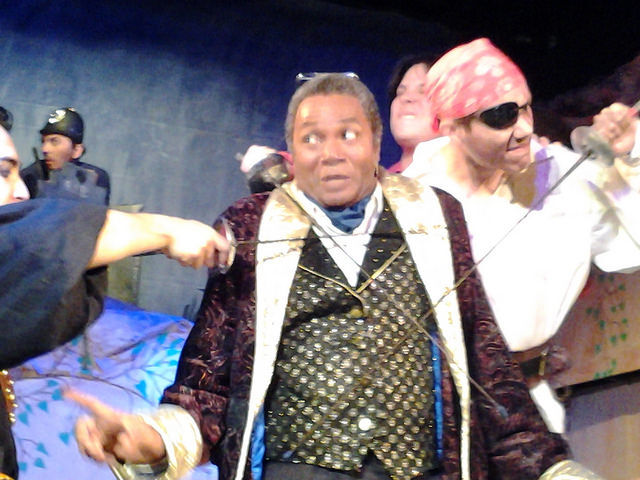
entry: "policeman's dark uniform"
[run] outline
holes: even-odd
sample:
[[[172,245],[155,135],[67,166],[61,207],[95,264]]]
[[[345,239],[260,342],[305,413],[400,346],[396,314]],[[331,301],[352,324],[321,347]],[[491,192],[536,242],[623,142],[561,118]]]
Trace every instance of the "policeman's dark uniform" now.
[[[66,163],[61,170],[48,170],[44,160],[38,160],[21,171],[20,174],[29,191],[31,198],[40,198],[44,197],[80,200],[92,203],[109,205],[110,196],[110,182],[108,172],[98,167],[75,159]],[[59,134],[68,137],[75,144],[81,144],[83,140],[84,126],[82,118],[73,108],[68,107],[55,110],[50,114],[48,121],[40,131],[41,135]]]

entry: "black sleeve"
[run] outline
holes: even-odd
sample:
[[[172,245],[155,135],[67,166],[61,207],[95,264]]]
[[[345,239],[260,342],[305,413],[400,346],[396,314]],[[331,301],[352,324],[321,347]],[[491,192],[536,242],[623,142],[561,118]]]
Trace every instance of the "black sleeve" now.
[[[85,272],[86,266],[93,254],[97,237],[105,221],[106,207],[84,203],[45,199],[38,199],[0,207],[0,318],[3,324],[0,330],[0,368],[11,367],[52,349],[71,339],[101,312],[104,292],[106,288],[106,268]]]
[[[108,172],[102,169],[97,169],[98,174],[97,185],[99,187],[103,187],[106,191],[105,204],[109,206],[110,200],[110,180]]]
[[[36,198],[38,195],[38,180],[42,178],[42,171],[40,167],[37,163],[34,163],[20,171],[20,175],[26,186],[29,192],[31,198]]]

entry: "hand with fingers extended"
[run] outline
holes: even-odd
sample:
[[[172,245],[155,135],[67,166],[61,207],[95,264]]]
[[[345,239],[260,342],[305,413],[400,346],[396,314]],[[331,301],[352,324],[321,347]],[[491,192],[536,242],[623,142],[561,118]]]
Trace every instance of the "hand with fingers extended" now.
[[[68,399],[77,403],[87,410],[89,414],[78,419],[75,426],[75,434],[80,452],[96,461],[111,464],[115,461],[122,463],[139,464],[153,464],[162,460],[166,454],[164,444],[159,433],[146,423],[140,416],[129,414],[113,409],[91,396],[69,389],[64,395]]]

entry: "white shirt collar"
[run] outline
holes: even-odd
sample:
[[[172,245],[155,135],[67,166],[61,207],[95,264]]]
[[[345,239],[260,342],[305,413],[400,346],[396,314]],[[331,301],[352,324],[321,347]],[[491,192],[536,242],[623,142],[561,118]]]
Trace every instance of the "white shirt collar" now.
[[[291,185],[291,194],[303,209],[314,221],[313,229],[337,265],[341,269],[351,286],[356,286],[363,260],[372,234],[382,212],[384,199],[381,186],[377,184],[365,208],[364,220],[350,235],[334,226],[329,218],[321,208],[304,194],[293,181]]]
[[[345,232],[334,226],[329,218],[324,211],[301,190],[293,180],[291,187],[291,191],[295,199],[307,214],[314,220],[318,227],[314,226],[314,228],[320,237],[320,231],[325,231],[328,235],[345,236]],[[372,233],[383,208],[383,199],[382,188],[378,182],[366,206],[363,220],[361,224],[352,231],[352,235]]]

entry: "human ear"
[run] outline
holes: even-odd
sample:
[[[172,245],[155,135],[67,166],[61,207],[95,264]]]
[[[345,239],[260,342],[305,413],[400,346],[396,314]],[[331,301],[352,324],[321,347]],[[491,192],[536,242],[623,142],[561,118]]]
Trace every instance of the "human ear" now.
[[[75,161],[76,160],[82,156],[84,152],[84,145],[82,144],[74,144],[73,149],[72,157]]]

